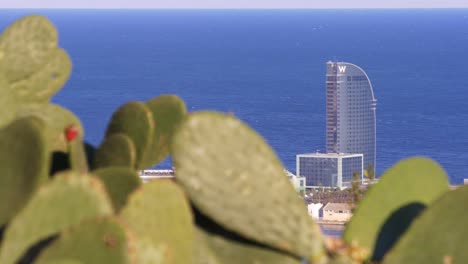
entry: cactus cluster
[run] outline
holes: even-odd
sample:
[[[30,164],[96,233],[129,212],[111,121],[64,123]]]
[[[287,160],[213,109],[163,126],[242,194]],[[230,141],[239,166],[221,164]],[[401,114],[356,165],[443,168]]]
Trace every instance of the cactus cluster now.
[[[59,48],[56,29],[45,17],[29,16],[19,20],[4,31],[0,38],[0,205],[0,264],[27,263],[43,264],[48,263],[76,264],[81,263],[202,264],[295,264],[370,263],[465,263],[468,257],[463,249],[468,233],[463,229],[468,216],[462,202],[468,198],[468,187],[463,187],[450,192],[446,174],[438,164],[426,158],[413,158],[402,161],[387,171],[376,185],[372,186],[358,206],[341,239],[331,242],[322,237],[319,227],[308,214],[305,205],[285,176],[283,166],[274,152],[260,135],[232,115],[214,112],[187,113],[184,102],[175,95],[162,95],[144,102],[128,102],[113,114],[102,142],[97,148],[83,142],[83,133],[79,120],[65,109],[49,103],[49,99],[66,82],[71,70],[71,63],[66,52]],[[150,168],[164,159],[172,154],[176,179],[159,180],[143,184],[137,170]]]

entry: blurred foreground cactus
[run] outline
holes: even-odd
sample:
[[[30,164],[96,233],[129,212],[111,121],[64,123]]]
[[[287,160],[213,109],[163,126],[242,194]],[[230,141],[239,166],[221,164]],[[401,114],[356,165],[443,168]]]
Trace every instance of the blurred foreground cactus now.
[[[323,238],[317,224],[312,221],[303,202],[284,175],[282,165],[271,147],[253,130],[232,115],[213,112],[186,113],[185,103],[175,95],[162,95],[144,102],[128,102],[113,114],[102,143],[96,148],[82,141],[83,133],[79,120],[64,108],[49,103],[50,98],[67,81],[72,65],[65,51],[58,47],[57,31],[45,17],[29,16],[19,20],[4,31],[0,38],[0,226],[0,264],[31,263],[111,263],[226,264],[375,263],[466,263],[468,259],[464,246],[468,236],[464,226],[468,218],[464,205],[468,195],[468,187],[450,191],[445,171],[432,161],[424,158],[413,158],[402,161],[386,172],[368,192],[357,208],[341,239],[331,240]],[[172,154],[176,175],[175,180],[164,180],[143,184],[136,171],[153,166]]]

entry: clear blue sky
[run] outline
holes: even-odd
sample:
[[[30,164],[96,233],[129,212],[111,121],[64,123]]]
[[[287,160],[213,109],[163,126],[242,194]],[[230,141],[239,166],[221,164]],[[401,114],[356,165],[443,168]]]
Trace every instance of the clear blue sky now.
[[[468,8],[468,0],[0,0],[0,8]]]

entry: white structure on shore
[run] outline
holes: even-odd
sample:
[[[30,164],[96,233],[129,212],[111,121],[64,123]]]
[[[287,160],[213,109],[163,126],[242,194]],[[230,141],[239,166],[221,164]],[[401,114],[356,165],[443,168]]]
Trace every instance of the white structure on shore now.
[[[308,211],[312,218],[317,220],[323,217],[323,204],[321,203],[310,203],[312,204],[308,204]]]
[[[140,177],[143,181],[143,182],[147,182],[154,179],[174,178],[174,171],[172,170],[141,170],[138,172]]]
[[[357,172],[361,181],[363,178],[363,154],[326,153],[311,153],[307,154],[300,154],[296,156],[296,169],[298,177],[305,177],[306,184],[306,188],[317,188],[321,187],[328,188],[338,188],[342,189],[350,187],[351,183],[353,180],[353,173]]]

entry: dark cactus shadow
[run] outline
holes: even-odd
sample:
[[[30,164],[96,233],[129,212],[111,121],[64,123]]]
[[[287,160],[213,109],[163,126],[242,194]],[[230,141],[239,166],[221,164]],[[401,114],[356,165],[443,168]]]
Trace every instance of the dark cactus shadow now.
[[[51,164],[49,172],[49,174],[52,178],[57,172],[64,171],[70,169],[69,157],[67,153],[56,151],[58,152],[53,152],[51,158]]]
[[[49,237],[38,242],[29,248],[25,254],[18,260],[16,264],[29,264],[34,263],[34,262],[41,252],[51,244],[58,236],[59,235],[56,235]]]
[[[6,229],[7,224],[6,226],[6,224],[2,226],[0,226],[0,245],[3,239],[4,233]]]
[[[299,259],[299,257],[294,255],[289,252],[260,243],[246,238],[232,231],[226,229],[222,226],[204,214],[200,211],[192,204],[192,210],[194,214],[195,220],[195,225],[200,229],[209,234],[213,235],[220,236],[224,239],[232,242],[241,244],[255,248],[261,248],[266,250],[270,250],[275,252],[290,256],[290,257]]]
[[[378,261],[382,259],[385,254],[389,251],[400,237],[406,231],[413,221],[426,207],[423,203],[415,202],[406,205],[393,212],[387,219],[380,230],[377,239],[372,258],[373,261]]]
[[[51,165],[49,170],[49,174],[51,178],[52,177],[57,173],[63,171],[65,171],[71,169],[70,158],[68,153],[63,152],[59,151],[56,151],[51,154]],[[94,164],[93,164],[95,152],[96,150],[94,146],[88,143],[84,143],[84,148],[88,165],[90,169],[94,169]]]

